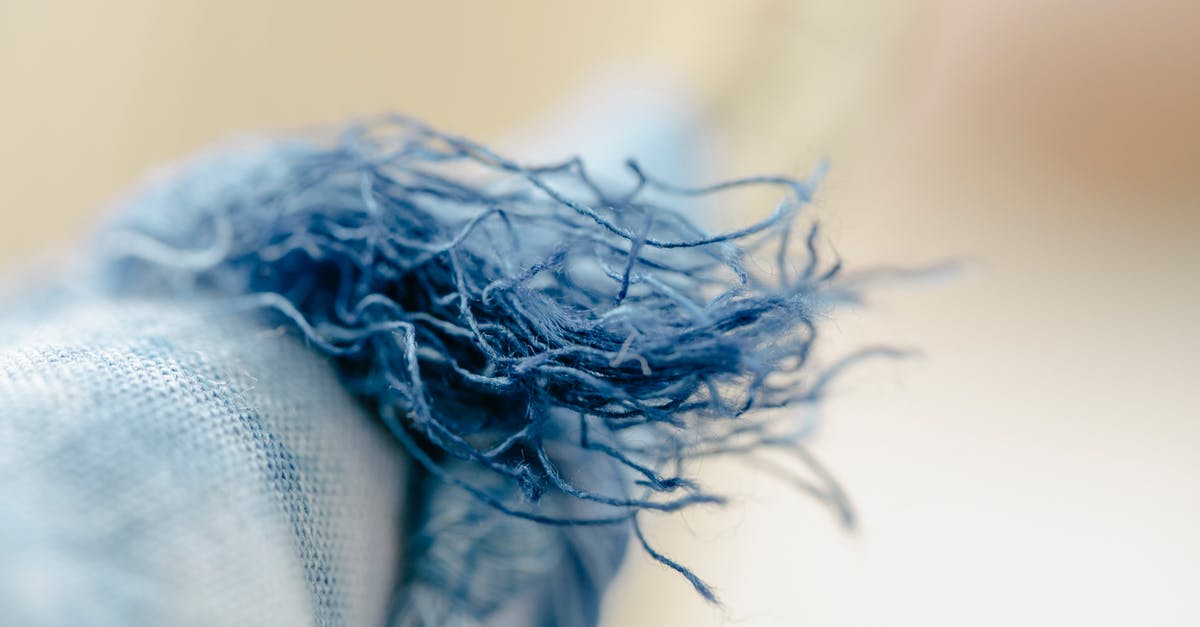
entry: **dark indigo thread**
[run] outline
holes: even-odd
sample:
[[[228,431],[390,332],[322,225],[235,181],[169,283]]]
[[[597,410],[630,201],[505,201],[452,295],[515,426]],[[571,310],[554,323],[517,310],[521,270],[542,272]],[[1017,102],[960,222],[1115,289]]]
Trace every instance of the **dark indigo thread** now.
[[[785,428],[762,411],[818,401],[831,377],[861,355],[814,373],[808,361],[820,321],[833,301],[853,300],[854,290],[838,284],[841,262],[823,265],[818,255],[819,231],[810,225],[803,244],[807,257],[798,273],[787,272],[793,228],[816,183],[777,176],[749,177],[694,189],[659,181],[629,161],[633,184],[621,192],[594,178],[578,158],[540,167],[523,166],[476,143],[396,116],[351,126],[334,142],[283,140],[256,165],[267,172],[246,185],[221,188],[178,233],[143,229],[135,223],[110,233],[110,254],[125,289],[146,290],[158,285],[232,297],[243,307],[268,310],[293,324],[312,348],[335,359],[348,386],[371,404],[394,437],[428,473],[508,515],[554,526],[629,524],[648,555],[685,576],[702,596],[715,602],[713,591],[689,570],[652,549],[637,524],[637,513],[723,502],[684,475],[688,459],[795,445],[807,431]],[[684,210],[661,205],[763,185],[778,188],[785,197],[767,219],[733,231],[709,234],[689,220]],[[552,463],[545,445],[553,439],[626,467],[642,496],[600,494],[573,483]],[[454,458],[513,483],[527,502],[519,505],[446,470],[438,458]],[[549,491],[597,503],[613,513],[586,518],[562,518],[537,513],[536,501]],[[775,245],[775,275],[748,270],[745,259]],[[843,494],[827,473],[817,471],[828,490],[819,492],[851,521]],[[189,193],[185,170],[176,201],[196,205]],[[196,244],[204,230],[212,231],[211,246]],[[578,437],[563,437],[573,423]]]

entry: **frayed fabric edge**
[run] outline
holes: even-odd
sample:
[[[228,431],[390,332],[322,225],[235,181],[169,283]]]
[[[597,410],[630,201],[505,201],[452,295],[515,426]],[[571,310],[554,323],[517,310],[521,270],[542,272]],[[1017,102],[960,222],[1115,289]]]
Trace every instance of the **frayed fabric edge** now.
[[[694,189],[659,181],[630,160],[624,184],[596,181],[579,159],[537,167],[518,164],[471,140],[439,131],[411,118],[392,116],[347,127],[334,140],[270,139],[245,152],[226,151],[176,171],[128,200],[117,223],[101,239],[115,289],[119,292],[193,294],[227,299],[234,307],[267,312],[300,332],[312,348],[336,361],[347,386],[369,404],[405,450],[431,475],[509,516],[556,526],[626,525],[651,557],[684,576],[706,600],[717,601],[714,591],[685,567],[652,548],[639,526],[638,515],[724,502],[687,475],[688,461],[720,455],[752,458],[773,448],[795,454],[825,485],[788,479],[836,507],[846,525],[854,519],[843,492],[800,444],[813,426],[786,409],[819,401],[832,377],[850,363],[889,349],[870,349],[820,370],[810,361],[819,326],[832,305],[857,298],[840,278],[841,262],[823,260],[816,222],[800,220],[817,182],[773,176],[752,177]],[[768,218],[741,229],[711,234],[689,216],[698,199],[761,186],[781,189],[783,198]],[[588,463],[554,451],[568,446],[620,470],[623,490],[602,492],[588,485]],[[591,503],[586,516],[568,517],[538,510],[546,494]],[[485,490],[466,473],[446,471],[446,460],[501,477],[514,491]]]

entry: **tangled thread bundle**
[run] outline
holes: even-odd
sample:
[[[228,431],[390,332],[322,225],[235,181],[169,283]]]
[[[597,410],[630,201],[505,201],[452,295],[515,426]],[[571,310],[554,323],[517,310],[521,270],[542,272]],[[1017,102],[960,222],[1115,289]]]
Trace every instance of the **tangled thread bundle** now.
[[[811,184],[780,177],[755,177],[698,189],[681,188],[656,180],[630,161],[628,182],[621,187],[595,182],[579,159],[542,167],[524,167],[466,139],[437,131],[408,118],[350,126],[335,143],[283,139],[260,147],[250,162],[195,167],[132,203],[160,212],[166,203],[180,207],[170,218],[151,216],[112,232],[110,242],[123,282],[143,288],[149,281],[234,297],[245,306],[269,309],[290,320],[316,349],[335,358],[348,385],[374,407],[393,435],[428,472],[512,516],[552,525],[630,525],[648,553],[686,576],[710,600],[714,595],[697,577],[650,547],[637,525],[637,514],[721,501],[686,476],[686,461],[709,455],[750,453],[764,447],[793,448],[808,428],[790,413],[763,411],[817,399],[832,371],[808,372],[818,320],[830,299],[844,297],[833,282],[841,266],[818,259],[815,226],[807,231],[807,259],[796,265],[788,256],[800,207],[810,199]],[[777,186],[785,197],[770,217],[744,229],[713,235],[696,226],[682,210],[700,198],[750,186]],[[583,462],[559,468],[561,446],[603,458],[629,473],[623,492],[593,490]],[[561,517],[540,512],[534,503],[548,493],[595,503],[595,516]],[[448,468],[452,465],[493,473],[525,495],[522,503]],[[751,260],[774,255],[774,267],[765,272]]]

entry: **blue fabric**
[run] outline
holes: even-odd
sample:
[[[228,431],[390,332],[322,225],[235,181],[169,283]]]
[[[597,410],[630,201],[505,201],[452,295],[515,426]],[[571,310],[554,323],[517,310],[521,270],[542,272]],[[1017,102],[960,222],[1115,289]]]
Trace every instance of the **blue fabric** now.
[[[528,168],[469,141],[400,117],[350,127],[337,138],[256,139],[211,152],[164,174],[128,199],[99,239],[86,289],[9,314],[0,328],[0,504],[0,543],[17,556],[0,567],[0,608],[23,624],[96,624],[465,625],[490,624],[595,625],[603,589],[616,573],[630,538],[712,600],[713,592],[688,569],[654,550],[639,531],[639,515],[722,501],[686,475],[690,459],[795,445],[810,425],[759,413],[820,398],[827,377],[806,367],[819,320],[835,295],[839,264],[819,258],[815,228],[808,228],[803,258],[790,257],[795,221],[812,185],[781,177],[758,177],[702,189],[675,187],[630,164],[622,179],[589,172],[579,160]],[[778,188],[783,199],[769,219],[741,230],[712,234],[696,224],[687,208],[750,185]],[[765,256],[776,265],[767,271],[751,259]]]
[[[382,625],[399,577],[406,460],[392,441],[342,386],[333,367],[285,332],[191,302],[82,298],[3,317],[0,355],[0,623],[17,626],[30,625]]]
[[[302,332],[314,349],[336,359],[347,385],[370,405],[407,452],[437,481],[455,486],[503,514],[553,526],[615,526],[638,533],[638,514],[722,502],[676,468],[694,458],[789,441],[802,434],[781,432],[761,412],[814,398],[821,386],[800,384],[825,304],[823,293],[841,266],[819,259],[810,227],[806,260],[786,257],[795,221],[812,185],[784,177],[757,177],[701,188],[681,188],[654,178],[630,161],[625,186],[601,183],[576,159],[543,166],[523,166],[469,140],[438,131],[408,118],[394,117],[350,127],[332,141],[291,139],[211,155],[130,199],[126,215],[104,239],[117,293],[169,293],[225,299],[233,307],[265,311]],[[768,219],[735,231],[709,234],[689,219],[686,207],[694,198],[761,186],[779,188],[783,198]],[[565,516],[540,503],[549,494],[592,503],[588,516]],[[627,475],[628,479],[599,477],[607,489],[571,478],[578,466]],[[686,576],[704,597],[715,598],[698,577],[646,546],[648,554]],[[748,257],[765,249],[778,257],[773,272],[753,271]],[[574,449],[572,466],[555,457],[554,449]],[[482,487],[480,474],[500,475],[500,486]]]

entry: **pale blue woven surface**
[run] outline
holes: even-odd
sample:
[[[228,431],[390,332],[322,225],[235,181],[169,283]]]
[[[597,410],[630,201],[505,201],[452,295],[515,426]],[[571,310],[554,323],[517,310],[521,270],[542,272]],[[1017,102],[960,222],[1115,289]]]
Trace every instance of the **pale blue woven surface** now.
[[[214,315],[198,303],[86,301],[59,303],[53,310],[6,318],[0,351],[0,618],[3,625],[382,625],[396,585],[404,472],[403,456],[343,388],[330,365],[288,335],[225,315]]]

